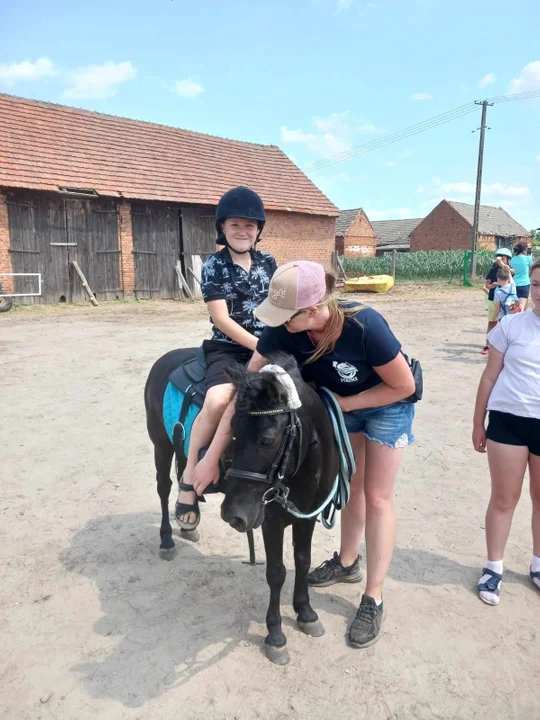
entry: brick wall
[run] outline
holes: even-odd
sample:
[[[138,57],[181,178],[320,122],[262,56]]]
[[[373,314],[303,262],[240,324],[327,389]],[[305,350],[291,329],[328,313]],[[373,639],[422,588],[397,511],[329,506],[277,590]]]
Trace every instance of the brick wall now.
[[[332,254],[335,244],[335,229],[336,217],[331,217],[273,211],[267,211],[267,221],[263,234],[263,239],[259,248],[274,255],[279,265],[290,261],[301,259],[319,262],[328,270],[332,269]]]
[[[376,251],[376,235],[367,217],[361,209],[349,226],[345,234],[344,241],[344,253],[346,257],[359,257],[374,256]]]
[[[5,195],[0,192],[0,273],[12,273],[11,255],[9,251],[10,243],[9,230],[8,209]],[[0,276],[0,284],[1,282],[5,293],[13,293],[13,278],[4,276]]]
[[[119,205],[119,225],[118,229],[121,254],[121,282],[124,293],[124,297],[132,297],[134,294],[135,280],[135,265],[133,251],[133,244],[131,206],[129,202],[124,202]]]
[[[472,240],[472,229],[469,223],[444,200],[411,232],[411,252],[427,250],[439,250],[470,249]]]

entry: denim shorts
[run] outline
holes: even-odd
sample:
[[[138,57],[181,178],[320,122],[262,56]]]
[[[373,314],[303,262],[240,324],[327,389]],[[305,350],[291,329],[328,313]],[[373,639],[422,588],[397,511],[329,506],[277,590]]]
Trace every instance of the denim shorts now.
[[[530,290],[530,284],[523,286],[516,286],[516,291],[517,297],[523,299],[527,299],[529,298]]]
[[[349,433],[363,433],[368,439],[393,448],[403,448],[414,442],[415,438],[412,432],[412,424],[415,412],[415,404],[407,403],[396,403],[387,406],[355,410],[343,413],[346,428]]]

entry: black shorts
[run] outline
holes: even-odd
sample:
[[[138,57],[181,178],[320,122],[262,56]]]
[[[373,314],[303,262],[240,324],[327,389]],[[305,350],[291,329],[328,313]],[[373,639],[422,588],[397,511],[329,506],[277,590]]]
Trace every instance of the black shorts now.
[[[253,353],[245,347],[235,344],[217,340],[205,340],[202,347],[205,354],[207,366],[206,385],[206,389],[219,385],[231,382],[224,371],[229,368],[236,363],[247,365],[251,358]]]
[[[526,446],[531,454],[540,455],[540,419],[516,416],[511,414],[497,411],[489,411],[489,421],[486,433],[487,439],[491,440],[498,443],[517,446]]]
[[[530,290],[530,284],[529,284],[525,286],[516,286],[516,294],[518,298],[523,298],[527,299],[529,298]]]

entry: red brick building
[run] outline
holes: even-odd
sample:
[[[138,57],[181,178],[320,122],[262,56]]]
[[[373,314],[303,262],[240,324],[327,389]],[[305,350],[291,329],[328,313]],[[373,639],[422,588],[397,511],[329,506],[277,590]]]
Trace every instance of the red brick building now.
[[[376,255],[380,256],[387,252],[391,252],[395,250],[398,252],[408,252],[410,249],[410,237],[411,233],[417,226],[421,222],[422,218],[416,218],[412,219],[403,219],[379,221],[371,222],[376,235]]]
[[[347,257],[366,257],[375,255],[376,245],[376,236],[372,226],[364,211],[360,208],[355,209],[341,211],[336,223],[336,229],[335,248],[339,255],[344,255]]]
[[[264,201],[268,218],[261,247],[275,255],[279,264],[298,257],[315,260],[330,268],[335,241],[335,220],[339,211],[278,147],[235,141],[164,126],[0,94],[0,273],[42,273],[42,298],[26,298],[26,302],[78,301],[84,295],[71,264],[76,259],[99,299],[170,297],[179,297],[175,266],[179,259],[185,277],[196,288],[191,271],[197,272],[197,261],[215,251],[214,209],[221,195],[233,186],[246,185],[257,191]],[[6,291],[28,292],[28,279],[0,278]]]
[[[411,242],[410,251],[471,249],[474,212],[474,205],[443,200],[416,227],[410,234]],[[516,242],[530,242],[530,233],[501,208],[483,205],[480,208],[478,231],[478,249],[494,250],[506,247],[511,249]]]

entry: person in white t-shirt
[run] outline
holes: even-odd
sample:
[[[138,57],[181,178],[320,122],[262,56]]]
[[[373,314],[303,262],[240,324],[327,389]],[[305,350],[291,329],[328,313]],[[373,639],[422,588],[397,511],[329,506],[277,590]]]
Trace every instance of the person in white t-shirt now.
[[[540,591],[540,259],[531,266],[530,275],[533,310],[503,317],[501,323],[488,334],[489,350],[488,363],[480,381],[476,401],[472,439],[475,450],[488,453],[492,490],[485,523],[488,559],[478,584],[479,598],[488,605],[499,604],[503,567],[503,556],[515,509],[520,497],[525,471],[529,467],[532,519],[533,551],[530,576],[535,587]],[[484,421],[489,410],[489,423],[486,431]]]

